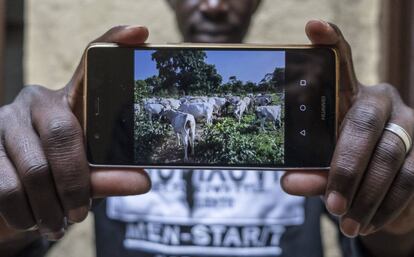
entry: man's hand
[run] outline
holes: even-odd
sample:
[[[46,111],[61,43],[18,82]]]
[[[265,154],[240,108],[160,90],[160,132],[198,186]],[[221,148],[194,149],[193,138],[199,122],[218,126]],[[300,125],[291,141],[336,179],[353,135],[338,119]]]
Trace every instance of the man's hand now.
[[[68,223],[75,223],[83,221],[87,216],[90,206],[91,198],[119,195],[141,194],[147,192],[150,187],[150,181],[144,170],[90,169],[87,161],[81,126],[84,97],[83,93],[84,63],[84,57],[69,83],[61,90],[53,91],[40,86],[26,86],[11,105],[0,107],[0,212],[4,222],[12,229],[6,230],[0,230],[0,242],[8,239],[20,231],[35,230],[51,239],[56,240],[63,236]],[[131,26],[121,26],[113,28],[93,42],[111,42],[126,45],[132,45],[144,43],[148,36],[148,31],[145,27]],[[0,226],[2,222],[0,217]]]
[[[407,155],[403,140],[393,133],[384,129],[388,123],[395,123],[405,129],[412,138],[414,130],[414,111],[404,104],[395,88],[385,84],[370,86],[361,85],[356,78],[353,68],[351,50],[338,28],[334,25],[319,21],[310,21],[306,27],[306,32],[313,44],[330,45],[338,49],[341,67],[340,76],[340,127],[339,136],[329,172],[287,172],[282,180],[282,186],[288,193],[307,196],[325,194],[325,201],[327,208],[331,213],[340,217],[340,225],[343,233],[351,237],[359,235],[370,235],[380,230],[396,234],[403,234],[414,231],[414,206],[412,202],[414,193],[414,153],[412,149]]]

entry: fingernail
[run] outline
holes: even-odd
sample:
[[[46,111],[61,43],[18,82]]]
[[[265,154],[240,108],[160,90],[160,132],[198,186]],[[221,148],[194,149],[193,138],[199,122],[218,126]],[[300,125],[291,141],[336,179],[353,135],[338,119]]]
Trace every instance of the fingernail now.
[[[375,227],[371,225],[370,225],[359,233],[362,235],[365,236],[372,234],[375,230]]]
[[[341,226],[341,231],[347,236],[352,238],[357,236],[359,233],[360,227],[360,223],[359,223],[354,220],[350,218],[346,218],[342,221]]]
[[[140,28],[144,28],[144,26],[140,25],[130,25],[125,27],[126,30]]]
[[[81,222],[86,218],[88,214],[89,208],[88,206],[84,206],[74,209],[68,211],[68,218],[69,222],[73,223],[77,223]]]
[[[61,230],[57,232],[49,233],[44,234],[44,237],[49,241],[57,241],[63,237],[65,233],[65,230],[62,228]]]
[[[328,210],[331,214],[339,216],[345,213],[347,206],[347,200],[340,194],[337,192],[334,191],[330,192],[326,201],[326,205]]]
[[[327,27],[330,27],[329,23],[327,21],[320,19],[317,20],[322,23]]]
[[[38,225],[37,224],[35,225],[34,226],[27,229],[25,230],[28,231],[35,231],[39,229]]]

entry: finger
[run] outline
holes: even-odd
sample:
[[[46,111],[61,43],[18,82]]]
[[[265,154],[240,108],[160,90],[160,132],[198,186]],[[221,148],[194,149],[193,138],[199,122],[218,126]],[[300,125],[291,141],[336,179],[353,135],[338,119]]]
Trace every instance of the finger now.
[[[371,156],[380,137],[391,112],[391,100],[384,95],[371,93],[371,94],[360,97],[360,100],[356,102],[347,114],[344,120],[341,132],[331,163],[331,167],[326,194],[326,202],[328,210],[333,214],[337,215],[341,215],[345,213],[350,205],[370,160]]]
[[[390,188],[387,193],[383,198],[382,202],[378,204],[377,209],[369,218],[366,222],[367,225],[364,229],[364,233],[371,233],[387,224],[401,214],[413,197],[414,179],[414,151],[410,150],[401,167],[399,171],[396,175],[390,182],[393,183],[388,187]],[[412,111],[403,111],[400,115],[411,113],[411,117],[394,123],[399,124],[409,132],[412,138],[414,127],[414,116]],[[396,144],[402,144],[402,140],[398,137]],[[404,150],[404,157],[405,155],[405,146],[403,146]]]
[[[90,43],[102,42],[107,43],[116,43],[122,45],[135,45],[144,43],[148,37],[149,33],[147,28],[142,26],[118,26],[112,28],[104,34]],[[70,107],[74,109],[78,103],[75,101],[83,101],[83,91],[84,65],[84,56],[83,56],[80,63],[77,68],[72,78],[65,89],[67,93]]]
[[[92,194],[94,198],[100,198],[112,196],[117,196],[136,195],[145,193],[149,191],[151,187],[151,182],[149,177],[147,173],[142,169],[117,170],[100,168],[98,169],[93,169],[91,175],[91,182]]]
[[[34,108],[32,112],[33,126],[39,134],[45,154],[51,169],[56,189],[65,214],[71,223],[81,222],[87,217],[90,203],[90,173],[83,142],[83,134],[79,124],[75,116],[65,107],[59,108],[52,108],[47,106]]]
[[[59,237],[63,236],[65,224],[63,212],[58,199],[52,176],[50,172],[48,163],[42,149],[40,141],[36,133],[32,130],[28,129],[28,126],[22,126],[19,124],[10,124],[11,129],[7,129],[5,133],[5,147],[8,154],[18,172],[21,181],[26,192],[35,219],[41,233],[49,235],[51,237],[57,236]]]
[[[282,177],[281,181],[281,185],[284,191],[289,194],[295,195],[306,196],[310,196],[323,195],[326,189],[328,178],[329,173],[326,171],[287,171]]]
[[[414,197],[412,189],[414,186],[414,167],[413,154],[410,154],[410,160],[407,160],[393,182],[389,191],[374,216],[369,223],[369,225],[364,229],[363,234],[368,235],[386,227],[388,231],[392,232],[397,231],[397,233],[404,234],[412,231],[412,226],[407,226],[407,224],[412,224],[411,220],[401,219],[401,215],[411,218],[413,209],[409,207],[413,205]],[[410,215],[404,215],[404,212],[408,212]],[[398,217],[398,224],[394,223]]]
[[[354,96],[358,94],[358,81],[355,74],[354,68],[351,48],[349,44],[345,39],[339,28],[335,25],[319,20],[312,20],[307,23],[305,30],[308,37],[313,44],[324,45],[329,45],[335,47],[338,51],[340,66],[340,94],[341,96],[340,107],[341,114],[340,121],[345,113],[351,106]]]
[[[4,219],[10,227],[20,230],[26,230],[35,227],[36,223],[29,205],[29,203],[22,185],[17,174],[17,172],[7,156],[2,144],[0,144],[0,212]]]
[[[340,61],[341,67],[341,77],[348,77],[355,81],[357,81],[353,65],[352,51],[350,46],[348,42],[347,42],[339,28],[336,25],[319,20],[312,20],[307,23],[305,30],[307,35],[309,39],[313,44],[333,46],[336,47],[339,52]],[[355,90],[355,88],[348,88],[351,90]],[[348,84],[347,87],[351,86],[351,84]]]
[[[388,131],[384,131],[383,135],[377,146],[367,170],[362,180],[359,188],[346,215],[343,216],[341,224],[342,231],[347,235],[353,237],[357,236],[359,233],[367,224],[374,215],[389,189],[405,157],[405,146],[399,137]]]

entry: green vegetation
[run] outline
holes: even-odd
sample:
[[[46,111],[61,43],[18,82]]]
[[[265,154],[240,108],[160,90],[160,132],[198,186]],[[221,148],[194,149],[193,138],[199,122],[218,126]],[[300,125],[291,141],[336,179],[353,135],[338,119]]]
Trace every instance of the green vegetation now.
[[[284,68],[275,68],[274,72],[266,74],[260,82],[256,83],[249,81],[245,82],[238,80],[236,76],[231,76],[226,83],[222,83],[224,78],[217,72],[215,65],[206,63],[206,55],[204,51],[198,50],[191,51],[162,49],[155,51],[152,55],[152,59],[156,62],[156,66],[159,71],[159,75],[150,77],[144,80],[137,80],[135,83],[135,98],[136,102],[145,97],[151,96],[164,97],[178,97],[183,95],[206,96],[210,96],[213,94],[225,94],[230,93],[236,95],[245,95],[249,93],[264,93],[268,92],[283,93],[284,75]]]
[[[141,153],[135,156],[135,162],[146,162],[150,161],[153,154],[154,149],[165,141],[166,136],[170,128],[165,124],[155,121],[151,124],[146,115],[135,115],[135,127],[134,131],[135,149],[135,153]]]
[[[135,81],[135,103],[141,104],[141,113],[135,117],[135,152],[140,154],[135,157],[137,162],[168,162],[172,160],[182,160],[182,148],[178,146],[170,125],[165,122],[149,121],[143,110],[142,99],[150,97],[173,98],[178,99],[184,95],[201,96],[225,95],[229,93],[233,95],[244,96],[249,94],[272,93],[272,105],[281,105],[283,110],[284,102],[282,98],[284,79],[284,68],[275,68],[274,72],[265,75],[259,83],[241,81],[235,76],[228,78],[228,82],[223,83],[223,79],[214,65],[206,63],[206,54],[202,51],[180,51],[174,50],[158,50],[151,55],[160,74],[145,79]],[[284,163],[284,138],[283,117],[282,113],[282,127],[276,129],[268,121],[266,125],[266,131],[262,131],[253,111],[246,112],[240,123],[235,119],[231,110],[235,107],[230,107],[230,112],[215,118],[212,125],[207,125],[203,122],[197,122],[196,134],[198,139],[195,143],[195,156],[190,156],[191,162],[198,163],[227,164],[265,164]]]
[[[196,155],[197,162],[205,163],[242,164],[260,163],[262,164],[283,163],[284,153],[284,141],[283,128],[274,130],[273,126],[269,126],[266,131],[260,131],[259,127],[256,123],[254,115],[250,114],[244,116],[240,124],[233,118],[227,117],[220,120],[205,129],[204,134],[201,136],[202,140],[196,144]]]
[[[200,133],[199,140],[195,142],[195,156],[189,156],[197,163],[228,164],[271,164],[284,162],[284,127],[275,127],[270,122],[266,122],[265,131],[262,131],[254,113],[251,111],[244,114],[240,123],[235,119],[231,113],[218,118],[214,121],[212,125],[205,125],[205,122],[198,123],[196,133]],[[153,120],[151,124],[147,116],[142,113],[136,116],[135,136],[135,152],[141,154],[135,158],[137,162],[167,161],[169,160],[160,160],[153,154],[158,150],[163,149],[167,141],[172,138],[175,145],[176,140],[171,128],[167,123],[160,122]],[[170,154],[178,156],[171,156],[172,159],[178,159],[182,158],[182,153],[179,147],[174,145],[176,151]],[[272,94],[273,101],[278,104],[282,102],[276,94]]]

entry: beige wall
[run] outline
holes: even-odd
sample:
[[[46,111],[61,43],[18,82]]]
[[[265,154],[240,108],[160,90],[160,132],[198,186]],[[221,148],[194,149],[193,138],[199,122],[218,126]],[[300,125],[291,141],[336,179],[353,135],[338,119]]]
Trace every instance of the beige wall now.
[[[174,25],[174,18],[169,8],[163,0],[73,0],[69,1],[55,0],[32,0],[27,2],[27,23],[25,53],[25,82],[45,85],[52,88],[58,88],[64,86],[76,66],[87,43],[114,25],[123,24],[143,24],[149,26],[151,34],[148,42],[178,42],[180,38]],[[352,45],[357,73],[361,81],[370,84],[378,82],[378,75],[377,70],[379,55],[378,27],[379,5],[379,0],[264,0],[262,5],[257,14],[247,41],[258,43],[306,43],[307,39],[304,33],[304,26],[307,20],[314,18],[321,18],[338,24]],[[79,256],[88,257],[94,255],[92,221],[91,217],[87,222],[72,229],[67,237],[50,252],[49,257],[60,256]],[[332,228],[325,220],[323,224],[327,256],[334,257],[338,256],[337,251],[332,247],[334,238]]]
[[[27,16],[25,76],[26,83],[35,83],[57,88],[65,84],[81,56],[84,47],[93,39],[104,32],[113,25],[124,24],[145,24],[150,28],[151,34],[148,42],[178,42],[180,38],[175,27],[174,18],[169,8],[163,0],[124,0],[120,1],[106,0],[73,0],[69,1],[43,0],[27,1]],[[259,10],[247,40],[248,42],[267,43],[306,43],[307,39],[304,33],[304,26],[307,20],[314,18],[321,18],[339,24],[353,47],[358,75],[363,82],[370,83],[377,82],[378,42],[378,0],[266,0]]]

